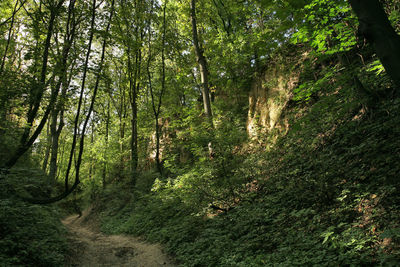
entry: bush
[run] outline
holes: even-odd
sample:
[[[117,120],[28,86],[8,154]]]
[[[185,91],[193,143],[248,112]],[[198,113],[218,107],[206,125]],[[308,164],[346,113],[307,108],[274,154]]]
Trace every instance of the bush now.
[[[24,178],[12,173],[11,175],[0,177],[0,260],[1,266],[62,266],[64,262],[64,257],[67,251],[66,230],[61,223],[57,209],[53,206],[43,206],[35,205],[24,202],[15,195],[14,189],[18,187],[17,185],[24,181]],[[37,188],[33,185],[32,188]]]
[[[223,134],[213,137],[222,141],[216,147],[219,154],[212,160],[203,159],[176,171],[177,175],[157,182],[152,193],[133,193],[137,197],[126,199],[124,203],[107,205],[103,217],[103,229],[115,233],[126,233],[143,236],[152,241],[164,243],[168,252],[174,255],[183,266],[366,266],[370,265],[397,266],[400,261],[400,230],[399,193],[400,154],[398,150],[400,146],[400,100],[384,100],[367,110],[345,90],[320,96],[319,100],[308,106],[297,106],[286,112],[290,127],[288,132],[280,135],[276,143],[268,149],[260,148],[232,153],[233,149],[229,140],[223,143]],[[121,190],[122,186],[114,185],[114,192]],[[116,211],[115,206],[123,208]]]

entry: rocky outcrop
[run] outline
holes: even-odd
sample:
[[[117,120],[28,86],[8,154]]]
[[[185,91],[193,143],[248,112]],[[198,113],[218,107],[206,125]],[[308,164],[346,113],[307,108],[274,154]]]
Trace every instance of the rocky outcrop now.
[[[257,139],[262,135],[268,134],[268,133],[277,128],[284,129],[288,127],[287,123],[282,119],[282,114],[292,96],[292,92],[298,83],[300,75],[301,65],[301,60],[295,59],[291,56],[287,56],[278,59],[273,63],[260,75],[254,79],[249,95],[249,107],[247,123],[247,131],[250,138]],[[285,69],[285,66],[291,66],[290,69]]]

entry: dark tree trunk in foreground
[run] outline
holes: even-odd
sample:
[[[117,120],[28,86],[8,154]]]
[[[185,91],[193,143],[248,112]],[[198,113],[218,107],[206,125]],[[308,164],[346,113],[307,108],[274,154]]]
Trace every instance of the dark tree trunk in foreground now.
[[[385,12],[379,0],[349,0],[350,5],[358,17],[359,23],[359,31],[368,41],[374,45],[376,53],[389,76],[393,79],[398,90],[400,88],[400,37],[391,25]]]

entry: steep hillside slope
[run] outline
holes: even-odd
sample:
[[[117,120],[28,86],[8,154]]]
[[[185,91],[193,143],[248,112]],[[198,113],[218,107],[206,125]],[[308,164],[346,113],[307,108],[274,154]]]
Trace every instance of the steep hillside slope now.
[[[112,233],[126,233],[145,236],[152,241],[160,241],[166,244],[168,251],[176,256],[183,266],[310,266],[330,266],[382,264],[386,266],[397,265],[400,261],[399,165],[400,157],[400,101],[395,98],[361,94],[347,71],[343,71],[333,60],[330,66],[318,71],[315,86],[304,93],[304,84],[311,85],[310,80],[289,75],[288,81],[276,70],[277,76],[265,75],[267,80],[279,81],[281,105],[276,107],[276,116],[271,114],[276,94],[269,99],[268,88],[257,85],[264,81],[257,80],[250,97],[249,125],[260,125],[253,139],[229,150],[217,133],[215,145],[228,150],[211,160],[196,162],[182,169],[173,177],[157,180],[151,191],[138,191],[133,194],[121,193],[123,186],[115,185],[107,190],[103,196],[102,206],[103,230]],[[319,66],[310,61],[303,63],[308,70]],[[150,173],[138,179],[152,181],[155,176]],[[303,84],[292,89],[295,78]],[[238,133],[231,130],[231,136]],[[296,90],[302,86],[303,91]]]

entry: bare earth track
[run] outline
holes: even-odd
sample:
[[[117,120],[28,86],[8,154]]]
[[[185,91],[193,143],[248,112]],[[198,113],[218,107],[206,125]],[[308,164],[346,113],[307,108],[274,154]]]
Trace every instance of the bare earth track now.
[[[146,243],[135,238],[122,235],[108,235],[102,234],[94,225],[85,224],[83,218],[78,218],[78,214],[64,219],[63,224],[67,227],[70,233],[70,241],[72,250],[65,266],[71,267],[76,266],[92,267],[103,266],[156,267],[162,266],[166,266],[170,267],[175,266],[168,257],[162,251],[160,246]]]

